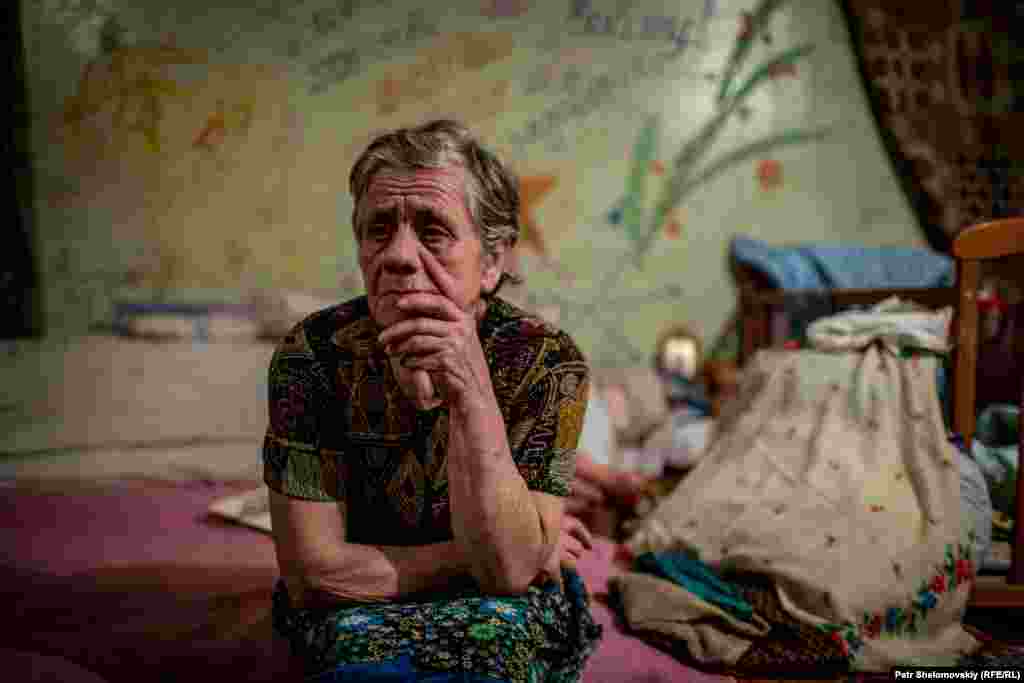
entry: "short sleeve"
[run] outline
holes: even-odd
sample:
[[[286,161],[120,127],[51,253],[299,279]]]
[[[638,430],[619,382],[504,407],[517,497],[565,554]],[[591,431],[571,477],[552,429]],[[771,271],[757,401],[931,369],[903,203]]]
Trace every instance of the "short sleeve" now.
[[[569,337],[565,334],[544,340],[542,355],[533,366],[538,369],[520,395],[512,414],[508,431],[513,457],[529,489],[563,497],[569,495],[569,487],[574,475],[576,452],[584,420],[589,391],[589,370],[581,355]]]
[[[340,476],[336,454],[321,447],[320,417],[331,399],[330,384],[322,367],[310,350],[301,327],[292,331],[275,351],[268,372],[269,422],[262,449],[265,482],[270,489],[287,496],[317,501],[336,501],[341,499]]]

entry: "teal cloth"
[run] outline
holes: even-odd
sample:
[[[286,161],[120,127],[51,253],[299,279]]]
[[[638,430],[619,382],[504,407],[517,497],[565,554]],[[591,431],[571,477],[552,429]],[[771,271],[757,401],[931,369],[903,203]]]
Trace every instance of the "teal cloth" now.
[[[684,588],[701,599],[720,608],[745,621],[750,621],[753,614],[753,607],[745,601],[737,588],[720,578],[714,570],[691,554],[684,551],[646,552],[635,559],[635,571],[651,574],[670,581]]]
[[[984,409],[977,419],[975,437],[972,443],[972,456],[981,469],[989,485],[993,509],[1013,517],[1016,479],[1019,466],[1020,410],[1017,406],[1006,404],[992,404]]]

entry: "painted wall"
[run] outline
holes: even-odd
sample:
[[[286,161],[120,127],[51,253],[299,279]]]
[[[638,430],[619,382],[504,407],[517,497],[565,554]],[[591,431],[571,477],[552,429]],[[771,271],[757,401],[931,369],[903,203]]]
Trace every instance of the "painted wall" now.
[[[771,241],[824,240],[872,245],[924,243],[875,132],[839,8],[834,3],[733,0],[463,0],[378,3],[367,0],[134,0],[24,0],[23,18],[32,109],[37,247],[45,290],[46,321],[52,334],[75,334],[110,318],[113,301],[238,301],[261,289],[304,290],[345,298],[361,292],[351,233],[346,180],[350,164],[375,131],[445,114],[467,122],[521,174],[525,230],[517,261],[528,282],[514,297],[558,320],[596,361],[607,365],[646,361],[661,326],[687,320],[711,338],[730,314],[733,295],[724,265],[728,238],[741,232]]]

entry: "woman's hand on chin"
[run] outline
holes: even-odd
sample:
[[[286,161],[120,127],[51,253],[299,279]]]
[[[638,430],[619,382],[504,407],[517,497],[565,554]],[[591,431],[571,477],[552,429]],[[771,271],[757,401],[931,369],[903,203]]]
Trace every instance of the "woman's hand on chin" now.
[[[433,281],[437,284],[439,293],[417,292],[402,296],[395,304],[406,317],[384,329],[378,338],[387,354],[398,361],[402,369],[410,372],[398,372],[406,377],[403,386],[414,402],[434,401],[467,406],[478,406],[494,400],[489,369],[477,332],[479,302],[466,311],[456,304],[457,290],[451,277],[432,256],[423,258]]]
[[[429,410],[440,405],[443,401],[436,389],[429,373],[425,370],[413,369],[408,368],[403,365],[400,358],[393,356],[391,360],[396,379],[404,395],[413,403],[417,410]]]

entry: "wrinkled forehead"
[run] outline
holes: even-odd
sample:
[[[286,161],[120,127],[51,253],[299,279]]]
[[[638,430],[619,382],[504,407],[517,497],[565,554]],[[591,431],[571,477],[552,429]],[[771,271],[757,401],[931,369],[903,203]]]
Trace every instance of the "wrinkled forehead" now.
[[[466,171],[460,166],[449,166],[442,168],[417,169],[406,171],[382,170],[374,175],[360,204],[360,216],[373,209],[390,209],[404,203],[416,208],[428,208],[471,221],[467,200]]]

